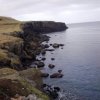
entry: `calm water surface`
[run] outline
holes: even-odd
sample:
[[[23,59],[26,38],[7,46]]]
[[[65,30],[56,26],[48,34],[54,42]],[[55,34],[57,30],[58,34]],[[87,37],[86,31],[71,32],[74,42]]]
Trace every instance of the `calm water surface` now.
[[[51,85],[53,85],[60,86],[65,92],[68,98],[68,100],[100,100],[100,23],[89,23],[91,24],[86,23],[88,24],[83,24],[69,25],[69,29],[67,31],[63,32],[54,33],[48,34],[51,38],[49,43],[64,43],[65,45],[63,49],[59,48],[52,52],[55,54],[51,54],[51,52],[47,52],[46,57],[47,60],[45,61],[46,67],[42,70],[51,74],[55,72],[57,72],[58,69],[62,69],[63,71],[64,77],[60,79],[52,79],[48,78],[44,79],[45,82]],[[57,66],[53,69],[51,70],[46,66],[51,63],[51,64],[55,64]],[[53,57],[56,59],[53,61],[51,61],[51,57]]]

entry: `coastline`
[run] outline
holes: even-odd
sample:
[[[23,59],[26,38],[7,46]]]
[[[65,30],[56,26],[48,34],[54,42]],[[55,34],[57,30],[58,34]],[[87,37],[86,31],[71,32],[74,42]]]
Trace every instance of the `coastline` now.
[[[31,84],[30,79],[31,78],[27,77],[31,72],[29,71],[29,67],[32,61],[36,61],[37,60],[36,57],[38,55],[41,53],[45,53],[44,49],[48,48],[47,47],[47,45],[43,45],[42,42],[47,41],[49,41],[49,37],[45,35],[42,34],[44,33],[48,33],[62,31],[67,29],[68,27],[63,23],[58,23],[50,21],[50,22],[45,21],[43,22],[37,21],[39,22],[23,22],[17,21],[13,19],[5,18],[0,18],[2,19],[0,23],[0,25],[2,29],[2,31],[0,31],[0,37],[1,35],[0,42],[0,64],[1,72],[3,69],[4,73],[3,72],[1,76],[2,76],[5,74],[8,76],[6,77],[0,77],[1,83],[2,81],[2,79],[4,79],[6,83],[10,81],[8,80],[9,78],[11,83],[12,81],[12,80],[10,76],[8,74],[12,75],[12,72],[15,72],[13,73],[16,77],[15,73],[18,73],[17,75],[19,77],[22,77],[17,79],[14,77],[13,81],[14,80],[20,81],[21,85],[23,86],[24,84],[27,89],[27,86],[29,86],[30,85],[25,85],[27,83],[26,81],[28,81],[29,84]],[[40,90],[35,89],[31,90],[30,87],[29,87],[30,93],[26,94],[34,93],[44,100],[49,100],[48,96],[47,96],[41,92],[36,92]],[[40,82],[41,78],[41,74],[38,75],[39,80],[36,80],[36,83],[34,78],[33,81],[36,85],[37,84]],[[38,66],[39,68],[44,66],[42,62],[42,66],[40,62],[39,61]],[[41,73],[42,72],[37,72],[34,68],[33,71],[35,73]],[[9,74],[10,68],[13,69],[10,73]],[[28,73],[25,77],[25,75],[27,72],[28,69]],[[19,79],[23,80],[24,82],[22,82]],[[21,72],[23,70],[25,70],[27,71]],[[19,76],[22,74],[22,72],[24,74],[21,76]],[[2,84],[0,86],[0,88],[2,88]],[[16,72],[14,71],[13,70],[17,70]],[[19,74],[20,71],[21,74]],[[32,85],[31,89],[33,87]],[[13,96],[15,95],[14,93]],[[31,75],[30,77],[32,77]],[[5,92],[4,90],[3,92]],[[9,69],[6,69],[7,68]],[[23,77],[24,76],[24,79]],[[28,78],[25,78],[26,77]]]

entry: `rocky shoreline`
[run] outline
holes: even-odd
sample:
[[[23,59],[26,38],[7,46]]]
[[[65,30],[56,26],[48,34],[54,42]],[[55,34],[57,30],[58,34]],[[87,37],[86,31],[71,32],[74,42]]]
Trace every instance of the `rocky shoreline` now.
[[[2,31],[0,31],[0,69],[1,73],[0,78],[0,98],[5,98],[6,96],[10,98],[6,100],[10,100],[12,96],[13,99],[11,100],[18,100],[13,97],[17,94],[19,94],[21,96],[26,96],[26,97],[30,94],[34,94],[40,99],[35,99],[38,100],[49,100],[48,96],[45,95],[45,94],[38,90],[39,89],[41,89],[41,84],[44,84],[41,81],[41,75],[43,78],[43,74],[36,68],[32,68],[33,72],[29,69],[31,69],[31,63],[34,61],[37,67],[40,68],[44,66],[44,63],[35,58],[37,57],[36,56],[40,54],[45,55],[46,51],[53,51],[47,48],[50,47],[46,44],[42,44],[42,42],[46,41],[48,42],[50,37],[43,35],[43,33],[47,33],[63,31],[67,29],[68,28],[65,24],[65,23],[49,21],[41,21],[23,22],[17,21],[13,19],[10,19],[5,17],[1,17],[0,24]],[[50,44],[55,48],[57,48],[64,44]],[[32,86],[34,82],[35,86]],[[17,90],[15,89],[19,88],[19,90]],[[24,92],[22,90],[25,88]],[[14,92],[13,88],[14,89],[16,90]],[[44,59],[41,60],[45,60],[45,57]],[[52,60],[54,60],[53,57]],[[8,87],[5,86],[8,85]],[[1,96],[4,95],[3,97]],[[24,88],[22,88],[23,86]],[[34,76],[31,76],[32,75]],[[17,87],[14,87],[15,86]],[[13,95],[10,95],[11,94]]]

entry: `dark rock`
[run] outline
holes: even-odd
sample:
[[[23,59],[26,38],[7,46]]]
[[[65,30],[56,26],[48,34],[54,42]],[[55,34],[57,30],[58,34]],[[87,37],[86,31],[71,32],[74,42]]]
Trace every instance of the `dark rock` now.
[[[51,60],[55,60],[55,58],[51,58]]]
[[[42,55],[45,55],[46,53],[45,49],[44,51],[43,49],[41,52]]]
[[[60,46],[63,47],[65,45],[63,44],[59,44],[55,43],[51,46],[53,46],[53,48],[59,48]]]
[[[54,51],[54,49],[45,49],[45,51]]]
[[[33,32],[42,33],[46,33],[57,32],[66,30],[68,28],[65,24],[65,23],[58,22],[48,21],[30,21],[32,22],[27,22],[23,24],[22,25],[22,26],[25,30],[26,32],[30,32],[28,31]]]
[[[51,75],[50,74],[50,78],[62,78],[63,76],[63,74],[59,73],[55,73]]]
[[[59,44],[59,46],[64,46],[64,44]]]
[[[58,70],[59,73],[63,72],[61,71],[63,70]]]
[[[47,59],[45,58],[40,59],[43,60],[43,61]]]
[[[51,47],[53,44],[50,44]]]
[[[42,44],[41,46],[43,49],[48,48],[49,48],[49,45],[47,44]]]
[[[61,89],[58,87],[54,87],[54,91],[55,89],[58,93]]]
[[[41,73],[41,77],[48,77],[50,75],[47,73]]]
[[[59,44],[55,43],[51,46],[54,48],[59,48]]]
[[[44,45],[45,48],[49,48],[49,45],[47,44]]]
[[[54,99],[57,99],[59,95],[58,91],[59,92],[60,92],[60,88],[59,87],[55,87],[45,84],[43,84],[42,87],[44,92]]]
[[[35,66],[36,64],[38,68],[44,67],[46,65],[44,63],[40,61],[38,61],[34,62]]]
[[[48,67],[52,69],[53,68],[56,66],[52,64],[49,64]]]

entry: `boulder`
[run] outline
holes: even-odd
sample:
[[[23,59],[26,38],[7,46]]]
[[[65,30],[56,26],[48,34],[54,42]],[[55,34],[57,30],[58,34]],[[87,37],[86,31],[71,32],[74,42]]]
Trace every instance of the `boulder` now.
[[[50,64],[47,66],[51,69],[55,67],[55,65],[51,64]]]
[[[52,73],[54,74],[50,75],[50,78],[62,78],[63,76],[63,74],[59,73]]]
[[[58,70],[59,73],[63,72],[61,71],[63,70]]]
[[[55,43],[51,46],[54,48],[59,48],[59,44]]]
[[[35,65],[37,65],[38,68],[44,67],[45,66],[44,62],[38,61],[37,62],[36,60]]]
[[[45,49],[44,51],[43,49],[41,52],[42,55],[45,55],[46,53]]]
[[[45,61],[47,59],[45,58],[41,58],[41,60]]]
[[[50,45],[46,44],[45,43],[44,48],[49,48],[49,46]]]
[[[51,58],[51,60],[55,60],[55,58]]]

